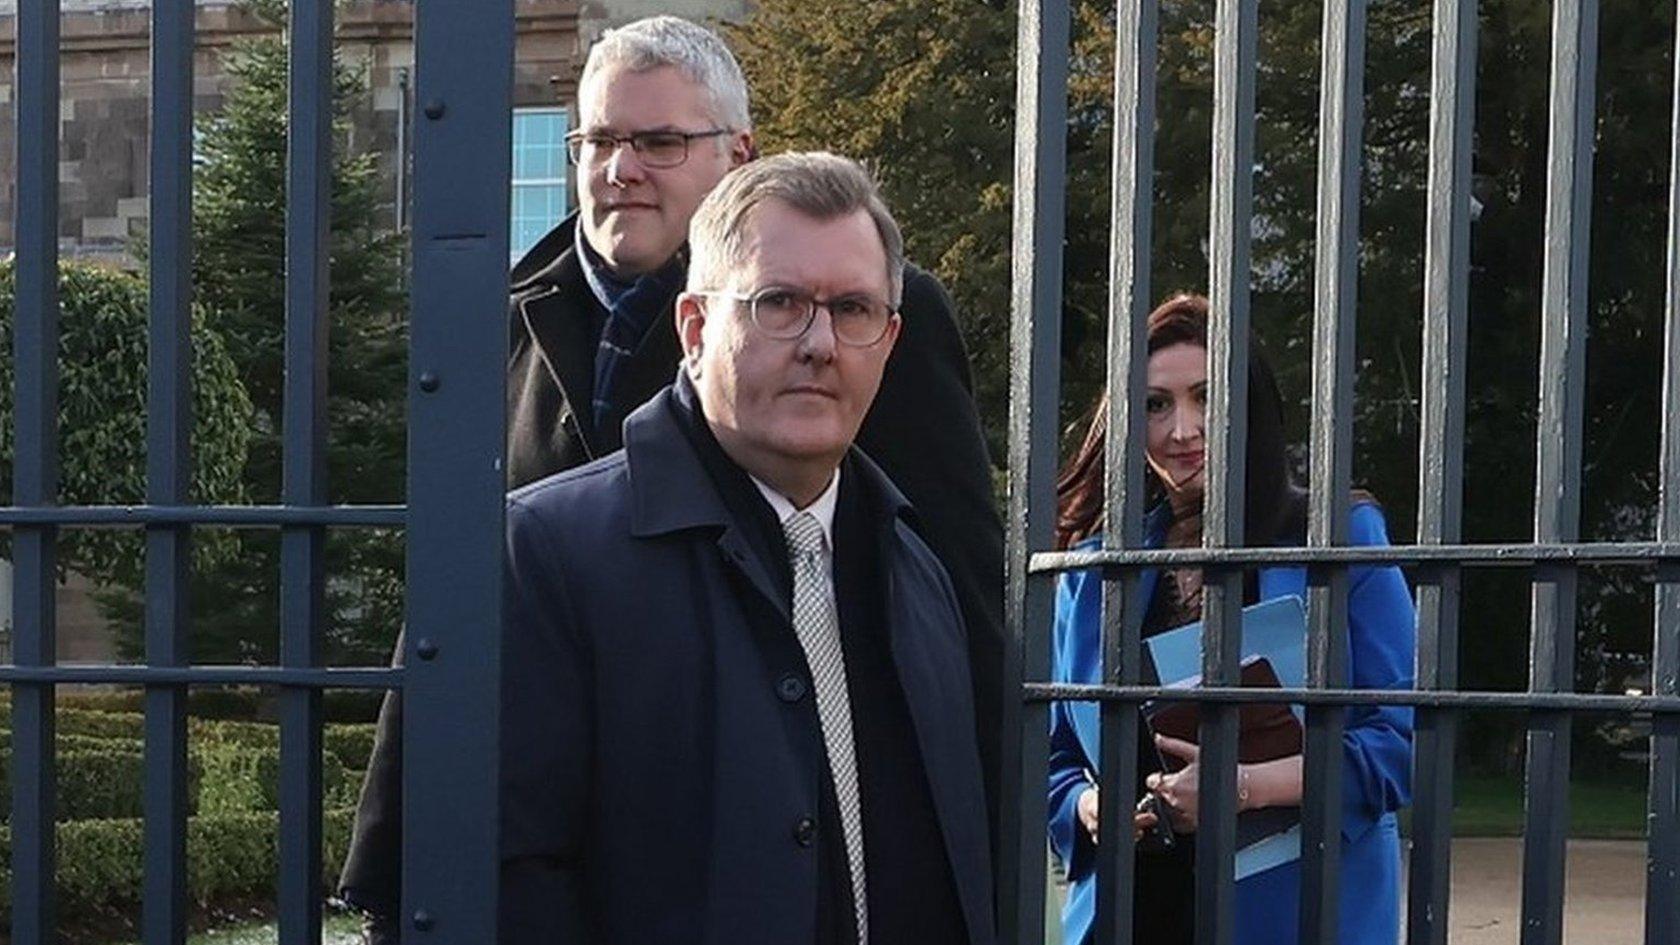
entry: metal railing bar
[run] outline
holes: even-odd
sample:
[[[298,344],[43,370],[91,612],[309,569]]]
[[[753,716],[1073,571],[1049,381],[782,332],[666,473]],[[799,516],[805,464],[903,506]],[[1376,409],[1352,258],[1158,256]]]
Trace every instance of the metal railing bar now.
[[[1048,675],[1053,592],[1050,579],[1029,577],[1026,565],[1031,549],[1050,547],[1054,517],[1059,361],[1065,197],[1067,93],[1070,51],[1070,9],[1068,0],[1020,0],[1018,11],[1013,210],[1013,240],[1007,556],[1007,621],[1015,644],[1006,647],[1004,723],[998,845],[999,937],[1002,942],[1025,942],[1043,930],[1045,903],[1044,881],[1048,710],[1019,699],[1020,680]]]
[[[505,438],[507,325],[476,317],[507,300],[515,3],[511,0],[478,0],[472,3],[418,3],[415,23],[417,98],[426,104],[414,135],[415,189],[410,333],[407,492],[411,510],[407,544],[406,679],[403,696],[401,916],[408,941],[497,942],[499,854],[499,749],[505,487]]]
[[[1256,0],[1219,0],[1215,10],[1212,174],[1209,231],[1210,267],[1209,290],[1210,308],[1203,542],[1205,548],[1228,548],[1243,545],[1246,470],[1252,198],[1258,25]],[[1201,864],[1225,864],[1234,860],[1236,835],[1236,776],[1238,717],[1234,706],[1216,705],[1201,714],[1198,830],[1195,839],[1195,860]],[[1242,574],[1233,568],[1208,574],[1203,583],[1202,677],[1214,686],[1237,681],[1241,646]],[[1234,939],[1235,889],[1233,870],[1206,867],[1195,872],[1196,945],[1227,945]]]
[[[1638,696],[1595,693],[1285,688],[1120,686],[1030,682],[1022,686],[1027,701],[1116,701],[1132,703],[1153,700],[1168,702],[1203,702],[1214,705],[1277,704],[1353,706],[1424,706],[1442,708],[1549,712],[1560,711],[1591,713],[1672,715],[1680,712],[1680,696]]]
[[[1478,20],[1476,0],[1436,0],[1434,7],[1422,345],[1422,406],[1419,440],[1418,543],[1444,548],[1460,541],[1462,530],[1462,488],[1468,301],[1471,180]],[[1450,891],[1453,793],[1458,714],[1452,707],[1418,706],[1414,718],[1414,746],[1412,850],[1407,898],[1407,939],[1410,945],[1446,945]],[[1417,576],[1418,648],[1414,686],[1422,690],[1454,690],[1458,683],[1460,563],[1443,562],[1419,569]]]
[[[1585,365],[1597,27],[1597,0],[1554,3],[1547,192],[1542,283],[1535,528],[1536,542],[1570,542],[1579,538],[1581,455]],[[1562,938],[1572,716],[1563,712],[1536,712],[1528,722],[1521,945],[1556,945]],[[1534,574],[1529,689],[1539,692],[1567,691],[1573,687],[1577,572],[1566,564],[1546,563]]]
[[[0,665],[0,683],[115,684],[159,686],[286,686],[322,689],[402,689],[404,678],[402,667],[380,667],[358,668],[336,667],[295,668],[266,666],[229,666],[195,665],[160,666],[104,664],[49,666]]]
[[[1653,720],[1648,793],[1645,943],[1652,945],[1680,940],[1680,717],[1662,717]],[[1677,56],[1674,76],[1671,129],[1674,133],[1671,156],[1666,257],[1665,344],[1660,445],[1660,486],[1656,532],[1658,540],[1680,540],[1680,60]],[[1680,697],[1680,563],[1658,567],[1655,590],[1652,662],[1652,691],[1655,696]],[[1676,28],[1676,50],[1680,52],[1680,28]]]
[[[188,0],[157,0],[152,12],[150,183],[150,298],[147,423],[147,502],[153,505],[183,505],[190,489],[191,146],[195,4]],[[186,876],[187,782],[186,685],[149,679],[145,700],[144,869],[142,931],[145,945],[178,945],[184,941],[187,915]],[[149,524],[146,529],[145,656],[150,668],[181,667],[188,662],[190,535],[182,525]]]
[[[323,507],[327,498],[328,316],[333,122],[333,0],[295,0],[290,4],[286,216],[286,306],[282,500],[289,508]],[[322,810],[322,726],[320,688],[296,685],[282,691],[279,792],[278,940],[283,945],[319,945],[321,940]],[[321,635],[325,624],[325,526],[318,524],[289,524],[281,530],[280,650],[283,667],[307,670],[319,664]]]
[[[56,502],[59,485],[58,440],[58,352],[59,346],[58,241],[60,77],[59,47],[60,11],[58,0],[24,0],[16,15],[17,253],[15,275],[15,435],[13,500],[21,505],[49,506]],[[18,685],[13,694],[11,779],[11,940],[19,945],[46,945],[56,935],[56,824],[55,701],[52,683]],[[49,524],[20,531],[12,544],[14,659],[27,666],[52,666],[56,657],[56,529]]]
[[[272,506],[197,506],[173,503],[156,503],[146,505],[110,506],[0,507],[0,527],[120,527],[193,525],[239,527],[276,527],[317,525],[341,527],[397,528],[406,525],[407,509],[400,505],[353,505],[302,507]]]
[[[1353,380],[1357,317],[1359,206],[1362,159],[1366,0],[1328,0],[1324,5],[1315,260],[1315,320],[1308,545],[1326,547],[1347,544],[1350,513]],[[1299,935],[1302,943],[1335,943],[1339,937],[1343,736],[1346,712],[1337,706],[1307,706],[1303,767],[1302,850]],[[1307,644],[1307,684],[1311,689],[1345,688],[1348,658],[1348,577],[1345,568],[1309,569],[1309,622]]]
[[[1159,22],[1158,0],[1120,0],[1116,7],[1113,155],[1109,287],[1107,390],[1109,418],[1105,465],[1103,545],[1110,549],[1137,548],[1143,545],[1142,523],[1147,497],[1143,457],[1147,417],[1144,405],[1147,389],[1147,315],[1151,307],[1151,259],[1155,107]],[[1134,840],[1129,819],[1121,806],[1100,819],[1095,865],[1097,890],[1093,940],[1100,945],[1133,942],[1135,875]],[[1133,572],[1103,583],[1101,646],[1105,679],[1128,685],[1140,682],[1140,641],[1145,605],[1138,597],[1138,575]],[[1133,705],[1106,702],[1100,708],[1099,779],[1107,798],[1130,798],[1138,781],[1139,714]]]
[[[1457,544],[1377,546],[1229,548],[1192,548],[1042,552],[1033,555],[1028,568],[1032,574],[1093,568],[1132,569],[1191,566],[1266,567],[1285,565],[1436,565],[1453,564],[1475,567],[1528,567],[1553,562],[1597,566],[1654,566],[1665,561],[1680,561],[1680,541],[1583,543],[1541,542],[1509,544]]]

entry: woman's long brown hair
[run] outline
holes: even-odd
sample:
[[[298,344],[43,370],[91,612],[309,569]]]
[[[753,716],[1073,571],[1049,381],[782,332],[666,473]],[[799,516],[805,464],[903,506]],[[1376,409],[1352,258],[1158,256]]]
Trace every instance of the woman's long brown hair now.
[[[1282,398],[1272,369],[1258,346],[1251,346],[1249,373],[1248,436],[1244,542],[1252,547],[1291,538],[1296,530],[1305,531],[1305,494],[1293,481],[1286,450]],[[1080,447],[1059,473],[1057,484],[1058,515],[1055,548],[1063,549],[1097,532],[1103,524],[1108,408],[1108,396],[1105,390],[1091,408],[1089,426]],[[1206,349],[1209,303],[1204,296],[1181,293],[1166,300],[1147,316],[1147,351],[1149,355],[1176,344],[1189,343]],[[1153,475],[1147,477],[1152,495],[1158,499],[1162,493]]]

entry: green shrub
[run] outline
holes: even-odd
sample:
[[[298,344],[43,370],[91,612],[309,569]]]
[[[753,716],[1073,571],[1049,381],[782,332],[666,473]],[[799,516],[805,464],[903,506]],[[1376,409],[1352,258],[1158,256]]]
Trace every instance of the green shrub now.
[[[143,741],[137,738],[112,738],[74,734],[69,734],[59,731],[56,736],[55,744],[57,752],[119,750],[139,752],[143,750]],[[11,732],[7,730],[0,730],[0,752],[9,752],[12,742]]]
[[[278,748],[253,748],[233,742],[205,743],[194,748],[194,756],[202,766],[203,774],[197,796],[199,813],[209,815],[277,810],[280,766]],[[360,778],[329,752],[324,752],[322,762],[322,807],[328,809],[354,805]]]
[[[257,720],[261,710],[261,691],[254,688],[237,688],[233,689],[191,689],[188,694],[188,715],[193,718],[215,720]],[[56,700],[60,709],[81,709],[105,712],[142,713],[144,709],[144,692],[137,689],[115,689],[103,691],[84,691],[61,693]]]
[[[143,885],[143,822],[137,818],[68,822],[58,827],[58,907],[61,915],[130,915],[139,909]],[[188,894],[198,907],[229,899],[274,899],[278,872],[277,814],[270,812],[191,817],[187,826]],[[323,885],[335,874],[347,851],[353,810],[336,808],[323,814]],[[10,922],[10,830],[0,826],[0,916]]]
[[[345,767],[354,770],[365,770],[370,760],[376,733],[376,726],[372,724],[336,724],[324,726],[323,745],[328,754],[336,756]]]
[[[57,791],[57,819],[61,822],[94,819],[140,817],[143,811],[144,757],[142,751],[119,748],[60,751],[56,759]],[[0,800],[6,811],[10,811],[12,779],[12,755],[7,751],[0,755]],[[189,809],[201,789],[202,766],[197,757],[188,757]]]

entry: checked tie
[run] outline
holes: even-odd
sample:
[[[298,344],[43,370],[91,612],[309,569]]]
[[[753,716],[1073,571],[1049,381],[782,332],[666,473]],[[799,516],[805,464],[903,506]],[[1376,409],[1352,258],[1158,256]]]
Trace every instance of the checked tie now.
[[[793,577],[792,622],[812,675],[815,698],[846,847],[855,912],[858,943],[868,945],[868,917],[863,834],[856,759],[845,663],[831,578],[825,557],[823,531],[818,521],[808,512],[797,512],[783,523]]]

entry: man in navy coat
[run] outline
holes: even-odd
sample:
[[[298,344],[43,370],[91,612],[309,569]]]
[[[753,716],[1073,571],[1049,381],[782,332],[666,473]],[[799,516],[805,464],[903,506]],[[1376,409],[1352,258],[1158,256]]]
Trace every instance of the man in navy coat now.
[[[623,451],[518,490],[509,497],[503,728],[502,943],[824,945],[992,945],[987,824],[964,627],[948,575],[911,526],[915,512],[877,466],[852,445],[899,332],[904,258],[900,233],[867,174],[852,161],[826,154],[786,154],[737,168],[703,201],[692,224],[690,267],[674,315],[683,355],[676,382],[626,420]]]

